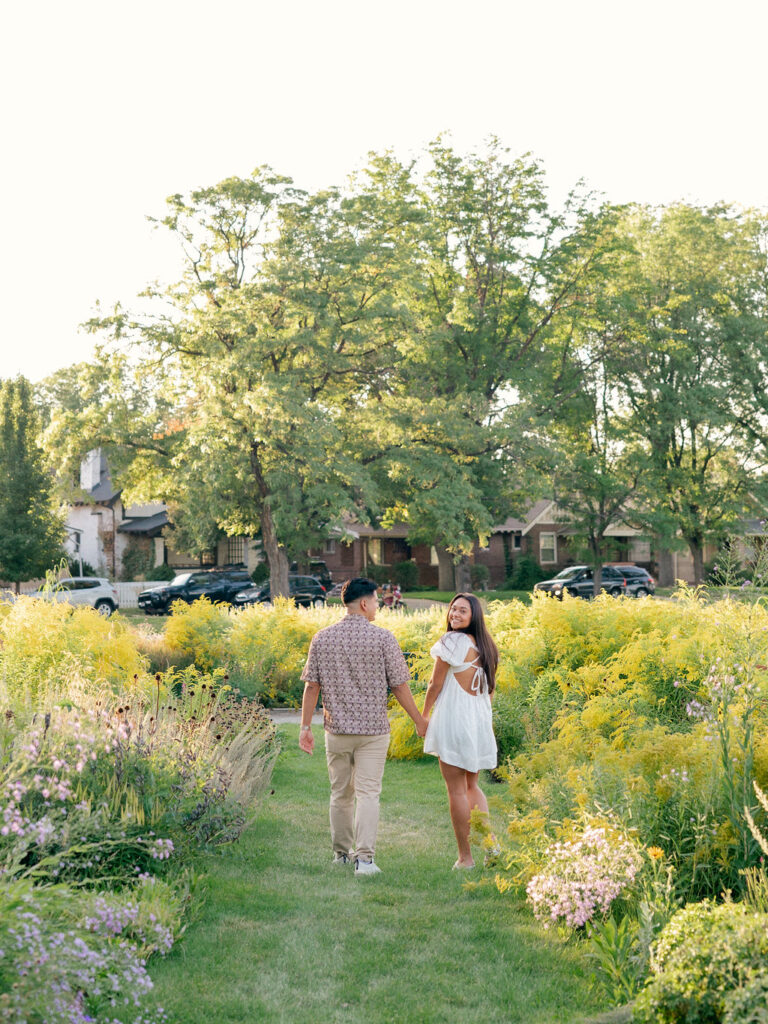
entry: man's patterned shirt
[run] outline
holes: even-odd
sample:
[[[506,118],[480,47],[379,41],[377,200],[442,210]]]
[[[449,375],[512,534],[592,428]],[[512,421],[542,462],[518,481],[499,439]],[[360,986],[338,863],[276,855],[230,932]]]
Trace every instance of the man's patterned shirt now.
[[[373,625],[361,614],[347,614],[340,622],[319,631],[311,641],[307,662],[301,676],[303,681],[318,683],[321,687],[324,709],[324,728],[336,734],[377,735],[390,732],[387,711],[388,688],[395,688],[409,681],[410,675],[406,661],[393,634],[387,630]]]

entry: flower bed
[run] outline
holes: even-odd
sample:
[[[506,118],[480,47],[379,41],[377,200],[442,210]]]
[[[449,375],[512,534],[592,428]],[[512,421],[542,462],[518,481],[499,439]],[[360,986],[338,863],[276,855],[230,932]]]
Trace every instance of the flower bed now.
[[[147,959],[167,954],[184,928],[192,892],[189,858],[196,848],[235,841],[253,813],[255,799],[269,780],[277,749],[274,727],[260,704],[235,696],[220,672],[204,674],[193,668],[151,677],[134,672],[128,690],[119,694],[84,675],[95,666],[91,654],[65,658],[58,680],[49,662],[44,685],[26,689],[16,659],[21,640],[12,630],[35,621],[31,605],[21,622],[7,616],[4,625],[12,643],[2,651],[4,710],[0,719],[0,1019],[18,1024],[128,1021],[144,1024],[166,1020],[162,1010],[152,1007]],[[62,617],[60,634],[49,639],[46,660],[56,645],[73,655],[73,642],[66,629],[97,637],[102,619],[91,609]],[[121,629],[101,636],[100,663],[111,661],[110,640],[123,651],[127,637]],[[50,606],[38,603],[41,618],[47,621]],[[137,651],[127,666],[143,668]]]

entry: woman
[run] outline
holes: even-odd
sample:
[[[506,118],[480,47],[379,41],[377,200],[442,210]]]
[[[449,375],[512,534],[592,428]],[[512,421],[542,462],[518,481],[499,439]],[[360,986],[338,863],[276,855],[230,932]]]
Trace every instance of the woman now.
[[[437,755],[448,792],[450,812],[459,852],[454,869],[468,869],[474,867],[469,841],[471,811],[476,808],[487,814],[487,800],[478,785],[479,770],[494,768],[497,763],[497,749],[492,727],[491,705],[498,662],[498,650],[486,627],[481,604],[473,594],[459,593],[451,600],[447,616],[448,632],[430,649],[435,663],[425,700],[423,715],[429,720],[424,742],[424,752]]]

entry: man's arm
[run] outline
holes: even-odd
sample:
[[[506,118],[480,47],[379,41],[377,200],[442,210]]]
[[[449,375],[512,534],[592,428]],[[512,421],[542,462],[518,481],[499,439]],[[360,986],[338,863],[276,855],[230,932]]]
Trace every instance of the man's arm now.
[[[306,681],[304,689],[302,703],[301,723],[299,737],[299,747],[310,755],[314,753],[314,737],[311,730],[311,722],[320,692],[320,685],[316,682]]]
[[[417,707],[408,683],[404,683],[392,688],[392,692],[398,702],[414,722],[417,734],[422,738],[425,734],[428,722],[419,711]]]

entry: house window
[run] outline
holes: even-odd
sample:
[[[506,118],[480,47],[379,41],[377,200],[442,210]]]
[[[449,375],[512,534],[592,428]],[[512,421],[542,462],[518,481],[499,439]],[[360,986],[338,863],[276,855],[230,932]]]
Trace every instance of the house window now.
[[[370,538],[368,541],[368,553],[369,559],[373,564],[378,565],[382,564],[382,540],[379,538]]]
[[[521,550],[522,546],[522,533],[515,533],[513,536],[513,550]]]
[[[228,564],[240,563],[245,561],[245,537],[227,537],[227,551],[226,558]]]
[[[334,555],[336,552],[336,541],[333,539],[326,539],[324,546],[324,553],[327,555]]]
[[[557,560],[557,554],[556,533],[540,533],[540,561],[542,565],[550,563],[555,563]]]

